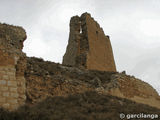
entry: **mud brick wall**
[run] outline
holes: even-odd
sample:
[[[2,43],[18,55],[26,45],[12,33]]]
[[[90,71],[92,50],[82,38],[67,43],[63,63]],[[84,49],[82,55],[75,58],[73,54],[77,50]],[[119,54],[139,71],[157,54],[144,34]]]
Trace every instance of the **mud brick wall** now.
[[[26,67],[25,55],[22,51],[23,46],[23,42],[26,38],[26,34],[24,30],[20,27],[12,26],[5,24],[0,24],[0,107],[7,108],[5,109],[13,110],[22,105],[25,103],[26,96],[25,93],[25,84],[24,71]]]
[[[64,65],[68,65],[82,67],[86,69],[96,70],[107,71],[116,71],[116,68],[114,59],[111,45],[109,37],[104,34],[103,30],[99,25],[88,13],[85,13],[81,15],[81,17],[76,16],[72,17],[71,21],[70,22],[70,35],[68,44],[66,52],[63,58],[63,63]]]

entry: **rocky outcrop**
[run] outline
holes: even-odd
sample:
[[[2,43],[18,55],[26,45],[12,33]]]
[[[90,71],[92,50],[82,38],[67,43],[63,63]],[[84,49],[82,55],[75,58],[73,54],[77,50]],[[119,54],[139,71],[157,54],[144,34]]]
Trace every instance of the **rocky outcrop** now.
[[[63,64],[65,65],[69,65],[92,70],[109,71],[116,71],[116,68],[113,55],[112,49],[109,37],[104,34],[103,30],[99,25],[88,13],[85,13],[80,16],[82,17],[76,16],[72,17],[70,21],[70,33],[69,40],[66,52],[63,58]]]
[[[160,97],[157,92],[152,86],[145,82],[141,80],[136,78],[133,76],[126,75],[121,73],[119,73],[111,76],[112,81],[116,81],[117,83],[117,87],[110,89],[108,93],[114,96],[118,96],[119,97],[128,99],[132,100],[136,102],[146,104],[155,107],[160,108]],[[105,90],[101,90],[104,92],[105,92]]]
[[[158,94],[155,89],[148,84],[132,76],[129,76],[122,73],[115,72],[111,72],[92,70],[87,70],[81,69],[74,67],[70,67],[46,61],[46,62],[41,59],[35,58],[27,58],[27,68],[25,74],[26,81],[27,85],[27,103],[30,104],[34,104],[45,99],[49,96],[51,97],[58,96],[65,96],[72,95],[85,92],[88,91],[95,91],[101,94],[106,95],[110,94],[111,95],[132,100],[136,102],[149,105],[155,107],[160,108],[160,98]]]
[[[26,66],[25,55],[22,51],[23,46],[23,42],[26,38],[26,34],[23,28],[9,25],[5,24],[0,24],[0,106],[2,106],[5,108],[12,110],[25,103],[26,96],[25,95],[25,82],[24,73]]]
[[[75,68],[77,67],[69,67],[54,63],[46,61],[46,62],[41,59],[35,58],[27,58],[27,68],[25,74],[26,81],[27,87],[27,98],[29,103],[35,103],[44,99],[48,96],[66,96],[72,94],[82,93],[86,91],[95,90],[95,89],[100,87],[110,82],[110,78],[111,74],[114,74],[114,72],[107,72],[95,71],[91,71]]]

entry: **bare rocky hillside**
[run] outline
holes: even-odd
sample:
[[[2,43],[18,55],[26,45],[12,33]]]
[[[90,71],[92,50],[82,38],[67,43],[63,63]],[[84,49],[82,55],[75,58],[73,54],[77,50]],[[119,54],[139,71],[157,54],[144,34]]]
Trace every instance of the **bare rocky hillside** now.
[[[114,72],[99,71],[95,70],[89,70],[77,68],[76,67],[66,66],[47,61],[43,61],[43,59],[40,59],[32,57],[33,58],[27,58],[27,68],[25,74],[27,94],[27,99],[30,104],[35,103],[44,99],[48,96],[68,96],[66,95],[81,93],[92,90],[97,91],[98,93],[114,95],[122,98],[126,98],[137,102],[147,104],[155,107],[160,108],[160,98],[158,94],[154,88],[147,83],[135,78],[136,77],[126,75],[122,73]]]

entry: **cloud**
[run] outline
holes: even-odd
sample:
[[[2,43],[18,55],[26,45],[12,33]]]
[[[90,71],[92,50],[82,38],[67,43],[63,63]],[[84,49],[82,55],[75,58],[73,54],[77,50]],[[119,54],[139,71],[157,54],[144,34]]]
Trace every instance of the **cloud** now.
[[[147,50],[143,51],[143,53],[133,59],[137,62],[132,62],[133,65],[132,66],[128,72],[130,74],[134,75],[139,78],[140,78],[144,81],[148,82],[149,83],[160,92],[160,86],[159,88],[160,84],[159,79],[160,64],[159,60],[160,62],[160,56],[158,54],[160,50],[160,46],[157,48],[151,48]]]
[[[160,21],[159,23],[160,19],[145,19],[141,21],[140,25],[140,29],[141,33],[143,33],[145,36],[150,37],[160,37],[159,30],[160,32]],[[152,41],[151,39],[150,41]]]
[[[73,0],[69,0],[68,2],[57,2],[56,5],[43,10],[43,11],[41,14],[40,18],[33,27],[32,29],[33,30],[28,32],[28,36],[36,36],[36,40],[37,39],[39,39],[37,44],[33,38],[35,38],[35,37],[30,38],[32,39],[28,39],[25,43],[24,51],[27,52],[27,55],[32,56],[42,57],[46,60],[51,60],[56,62],[60,62],[62,61],[62,57],[65,52],[65,48],[66,48],[68,42],[69,30],[69,22],[71,17],[78,14],[81,15],[81,13],[92,10],[92,12],[94,8],[90,8],[92,7],[90,6],[94,4],[94,2],[90,1],[91,5],[90,4],[86,4],[86,2],[73,2]],[[47,43],[47,49],[43,49],[43,51],[41,51],[44,46],[46,46]],[[39,46],[40,51],[37,47],[35,47],[33,46]],[[54,2],[50,3],[48,4],[54,4],[52,3]],[[38,54],[37,51],[39,51],[40,52]],[[32,31],[37,31],[35,32]]]

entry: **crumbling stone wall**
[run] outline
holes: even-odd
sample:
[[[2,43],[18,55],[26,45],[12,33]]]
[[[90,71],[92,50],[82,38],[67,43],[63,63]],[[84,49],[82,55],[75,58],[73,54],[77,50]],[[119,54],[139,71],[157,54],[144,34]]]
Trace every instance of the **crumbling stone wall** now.
[[[0,107],[2,107],[6,108],[10,110],[16,109],[19,106],[24,104],[25,102],[26,97],[25,94],[25,80],[24,76],[25,64],[26,64],[25,59],[25,55],[22,51],[23,46],[23,42],[26,38],[26,34],[24,30],[20,27],[11,26],[6,24],[0,24]]]
[[[96,91],[101,94],[104,95],[108,95],[108,94],[119,97],[129,99],[136,102],[149,105],[155,107],[160,108],[160,97],[154,88],[148,84],[132,76],[120,73],[103,71],[80,69],[76,67],[63,66],[63,65],[51,62],[36,58],[27,58],[27,70],[26,68],[25,76],[27,87],[26,86],[27,101],[26,103],[31,105],[43,100],[50,96],[50,97],[59,96],[66,96],[85,92],[86,91]]]
[[[141,80],[136,78],[133,76],[126,75],[126,74],[119,73],[117,74],[113,74],[111,77],[111,79],[117,81],[117,87],[113,88],[108,91],[109,94],[120,97],[132,100],[136,102],[146,104],[155,107],[160,108],[160,97],[157,92],[152,86],[145,82]]]
[[[116,71],[116,68],[113,55],[112,49],[109,37],[104,34],[103,30],[99,25],[88,13],[85,13],[80,16],[82,17],[75,16],[71,18],[70,25],[70,34],[69,41],[66,52],[63,58],[63,64],[68,65],[86,68],[87,69],[97,70],[106,71]]]
[[[77,16],[75,16],[71,18],[70,25],[70,32],[69,39],[66,53],[63,58],[64,58],[63,60],[63,64],[69,65],[73,66],[76,65],[76,59],[78,52],[78,45],[77,41],[78,42],[80,38],[80,18]]]
[[[27,103],[33,104],[43,100],[47,97],[50,96],[65,96],[73,94],[82,93],[86,91],[94,90],[97,88],[103,87],[108,90],[109,88],[110,90],[110,84],[108,87],[108,83],[111,83],[113,87],[117,83],[114,81],[110,81],[110,76],[116,72],[93,71],[80,69],[76,67],[71,67],[65,66],[51,62],[36,58],[32,57],[34,58],[27,58],[27,68],[25,73],[26,85]]]

